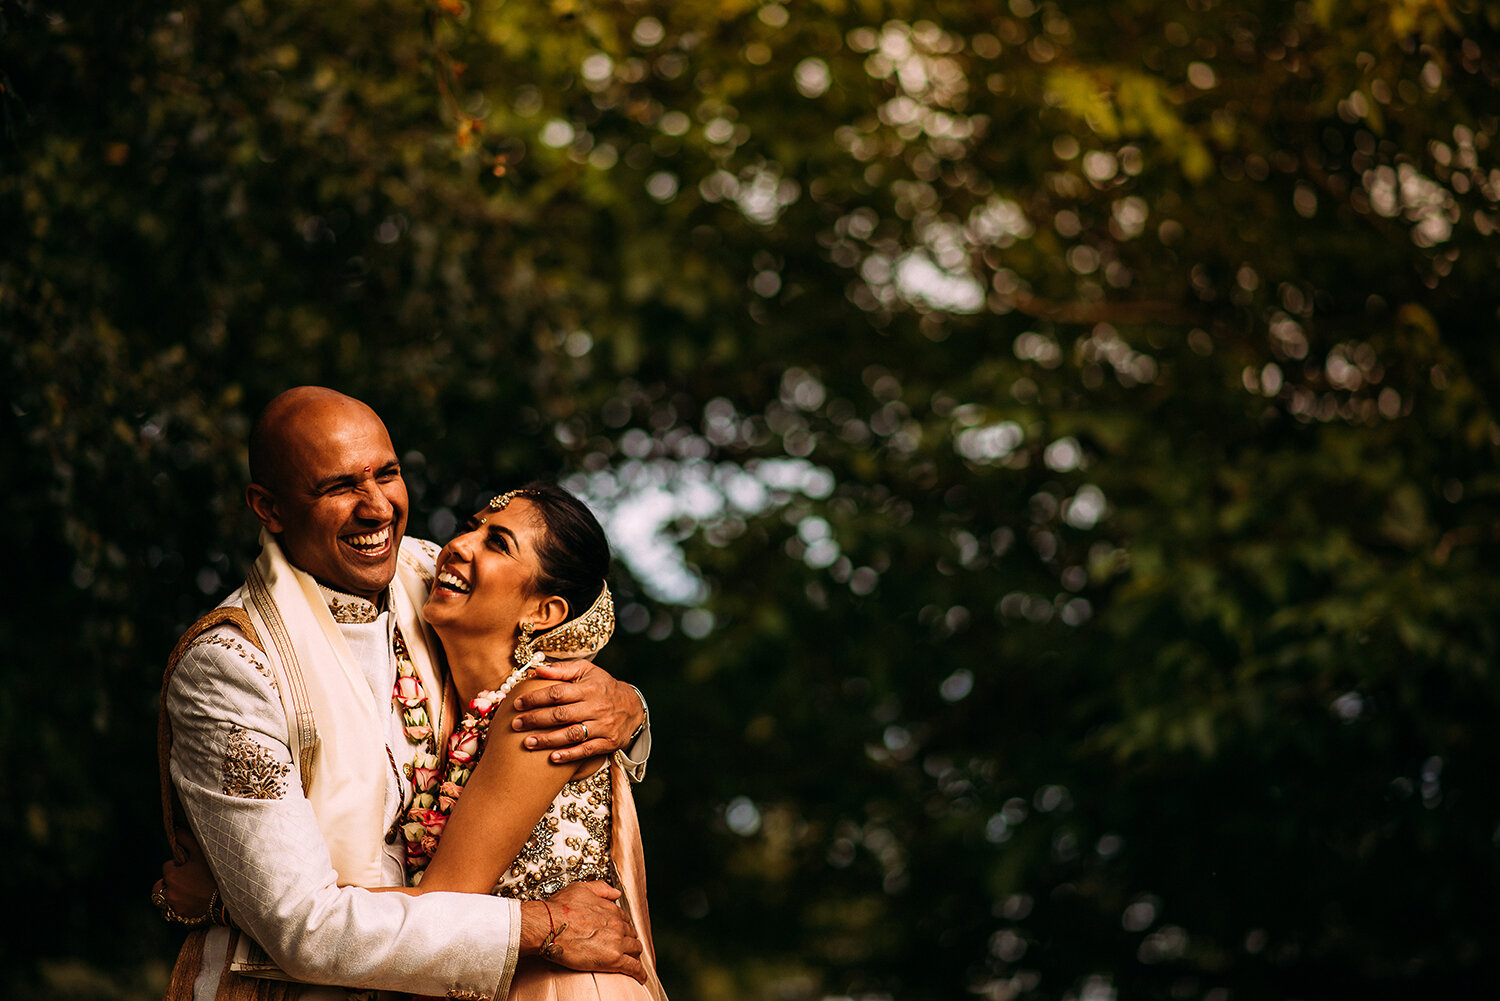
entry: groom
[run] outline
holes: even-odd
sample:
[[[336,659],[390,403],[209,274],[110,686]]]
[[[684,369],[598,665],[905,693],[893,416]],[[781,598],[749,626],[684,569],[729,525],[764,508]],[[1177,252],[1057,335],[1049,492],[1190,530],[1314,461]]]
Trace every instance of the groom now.
[[[399,821],[435,760],[432,730],[452,715],[432,635],[420,616],[438,547],[405,537],[408,498],[395,451],[383,423],[367,405],[326,388],[298,387],[273,398],[251,431],[249,504],[263,525],[261,555],[241,588],[187,632],[172,655],[164,688],[160,743],[168,831],[185,816],[219,885],[215,911],[234,922],[194,930],[178,961],[168,998],[345,998],[347,991],[318,984],[475,999],[505,996],[519,957],[542,954],[567,967],[643,975],[639,941],[605,883],[576,884],[542,904],[474,894],[371,893],[361,887],[403,885],[405,852]],[[548,677],[573,680],[519,700],[518,728],[539,730],[527,743],[562,762],[633,745],[642,759],[650,745],[640,693],[590,664],[561,666]]]

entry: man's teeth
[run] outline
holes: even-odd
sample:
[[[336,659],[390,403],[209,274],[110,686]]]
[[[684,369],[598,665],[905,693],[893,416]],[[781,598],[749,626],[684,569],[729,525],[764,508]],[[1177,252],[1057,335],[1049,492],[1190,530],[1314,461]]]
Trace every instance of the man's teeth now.
[[[469,585],[464,580],[449,572],[444,571],[438,574],[438,582],[449,589],[462,593],[469,593]]]
[[[390,539],[390,529],[388,527],[372,534],[349,536],[345,537],[345,541],[358,548],[375,548],[385,545]]]

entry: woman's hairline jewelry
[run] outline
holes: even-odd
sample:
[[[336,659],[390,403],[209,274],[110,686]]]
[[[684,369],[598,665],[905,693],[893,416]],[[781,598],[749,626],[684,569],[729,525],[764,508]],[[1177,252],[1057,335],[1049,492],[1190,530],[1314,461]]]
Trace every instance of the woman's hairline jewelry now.
[[[517,489],[493,496],[487,505],[489,509],[496,511],[500,511],[504,510],[511,500],[518,496],[526,496],[529,492],[522,489]]]

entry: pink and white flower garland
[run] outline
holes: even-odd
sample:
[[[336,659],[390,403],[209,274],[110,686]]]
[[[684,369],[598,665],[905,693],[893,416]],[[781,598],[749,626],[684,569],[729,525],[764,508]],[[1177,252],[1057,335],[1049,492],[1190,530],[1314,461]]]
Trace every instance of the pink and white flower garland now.
[[[512,672],[500,688],[479,692],[469,704],[462,719],[446,741],[446,758],[438,784],[438,757],[418,751],[414,770],[425,778],[430,771],[431,778],[425,784],[412,780],[418,789],[403,826],[406,845],[408,875],[412,886],[418,885],[423,872],[431,860],[452,810],[484,749],[491,719],[515,685],[529,676],[532,665],[528,663]]]

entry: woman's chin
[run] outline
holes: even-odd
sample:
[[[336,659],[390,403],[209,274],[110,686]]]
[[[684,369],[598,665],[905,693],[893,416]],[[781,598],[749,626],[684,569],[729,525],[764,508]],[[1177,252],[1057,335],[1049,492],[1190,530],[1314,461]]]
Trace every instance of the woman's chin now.
[[[454,610],[448,600],[430,596],[423,606],[422,611],[423,618],[436,630],[440,630],[451,624],[454,619]]]
[[[463,601],[456,598],[443,599],[430,597],[423,607],[424,620],[446,641],[473,634],[477,635],[492,631],[492,627],[486,625],[473,609],[466,608]]]

